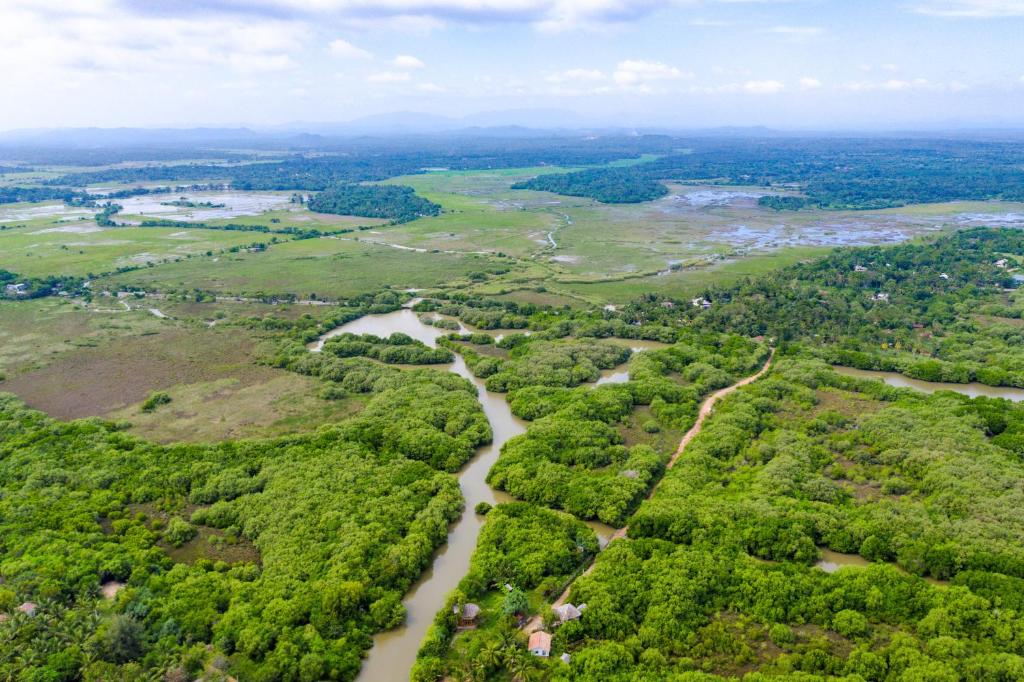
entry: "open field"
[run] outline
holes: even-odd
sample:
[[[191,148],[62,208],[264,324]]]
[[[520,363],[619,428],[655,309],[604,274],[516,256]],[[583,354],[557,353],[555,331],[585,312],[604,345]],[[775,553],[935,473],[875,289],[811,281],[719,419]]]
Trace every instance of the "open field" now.
[[[97,286],[115,287],[136,286],[166,290],[170,289],[189,290],[196,288],[219,293],[244,295],[293,293],[303,298],[313,293],[319,298],[349,297],[388,286],[395,288],[418,288],[448,285],[474,272],[484,272],[511,267],[509,263],[494,257],[472,254],[418,253],[347,238],[321,238],[287,242],[270,247],[266,251],[233,253],[214,258],[195,259],[117,275],[101,280]]]
[[[0,317],[0,372],[7,378],[0,382],[0,391],[15,393],[30,406],[64,419],[95,416],[131,422],[131,432],[159,442],[208,441],[299,432],[349,416],[361,405],[357,399],[329,401],[318,398],[319,382],[309,377],[255,364],[254,351],[262,340],[246,328],[225,326],[229,320],[271,314],[279,317],[325,314],[321,308],[306,306],[278,306],[225,302],[207,304],[159,302],[160,310],[171,317],[159,318],[142,306],[128,311],[113,299],[103,299],[88,308],[65,300],[51,299],[3,302]],[[173,402],[149,414],[140,411],[140,404],[152,391],[167,390]],[[219,323],[211,329],[201,322],[216,319]],[[131,298],[133,307],[141,304]]]
[[[113,303],[101,306],[113,312],[101,312],[83,307],[61,299],[49,298],[29,301],[5,301],[0,304],[0,370],[10,377],[19,372],[46,364],[53,358],[74,350],[99,346],[117,338],[155,333],[164,326],[158,318],[142,311],[129,315]],[[0,389],[7,390],[4,385],[0,383]]]
[[[778,210],[757,206],[757,198],[767,192],[763,188],[671,185],[671,194],[659,200],[637,204],[602,204],[593,200],[510,188],[516,181],[557,168],[526,168],[497,171],[439,172],[396,178],[391,182],[410,185],[425,197],[444,206],[444,214],[394,227],[370,238],[414,248],[499,251],[520,258],[529,258],[547,265],[555,282],[601,282],[598,288],[630,295],[650,289],[667,292],[691,290],[692,275],[646,281],[645,287],[604,281],[638,274],[664,272],[674,265],[696,266],[779,253],[782,261],[793,260],[787,253],[805,248],[825,249],[836,246],[899,243],[919,236],[967,226],[1024,221],[1024,204],[1005,202],[958,202],[873,211]],[[739,273],[743,268],[723,267],[724,273]]]
[[[182,258],[266,240],[264,235],[246,232],[194,229],[120,227],[101,228],[92,221],[60,222],[34,220],[27,226],[0,231],[0,267],[26,276],[70,275],[81,276],[112,271],[120,267],[143,265]]]

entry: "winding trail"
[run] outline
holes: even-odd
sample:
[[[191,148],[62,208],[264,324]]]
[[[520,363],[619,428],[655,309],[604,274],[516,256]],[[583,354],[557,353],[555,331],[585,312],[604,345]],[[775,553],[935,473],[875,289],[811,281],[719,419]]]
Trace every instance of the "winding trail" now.
[[[666,466],[666,471],[672,468],[690,442],[699,434],[717,402],[738,389],[753,383],[767,372],[775,355],[775,348],[772,348],[769,357],[758,372],[741,380],[736,383],[715,392],[708,396],[701,405],[695,423],[682,437],[678,446]],[[543,622],[543,614],[538,614],[529,619],[522,627],[523,631],[528,634],[538,630]],[[552,603],[551,609],[564,605],[575,581],[571,581],[559,597]],[[606,547],[613,541],[627,536],[628,524],[616,531],[611,537]],[[591,573],[596,565],[596,557],[580,576],[585,576]],[[653,495],[664,476],[649,491],[645,499],[650,499]]]

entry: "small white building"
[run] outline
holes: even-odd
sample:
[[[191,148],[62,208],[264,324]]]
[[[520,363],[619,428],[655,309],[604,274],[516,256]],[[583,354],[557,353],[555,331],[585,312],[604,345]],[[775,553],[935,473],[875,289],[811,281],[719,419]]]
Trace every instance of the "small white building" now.
[[[854,272],[866,272],[867,270],[868,269],[864,266],[860,265],[855,265],[854,270]]]
[[[9,295],[15,296],[19,296],[23,295],[27,293],[27,283],[17,283],[13,284],[7,284],[5,288],[5,292]]]
[[[944,272],[940,274],[940,278],[944,280],[948,280],[951,278],[950,277],[946,272],[945,274]]]
[[[696,308],[709,309],[712,305],[710,301],[702,297],[698,297],[691,300],[691,305]]]
[[[890,298],[889,294],[885,292],[877,292],[872,298],[872,300],[880,302],[889,302]]]
[[[1004,269],[1008,268],[1008,259],[1003,258],[995,261],[994,265],[999,268]]]

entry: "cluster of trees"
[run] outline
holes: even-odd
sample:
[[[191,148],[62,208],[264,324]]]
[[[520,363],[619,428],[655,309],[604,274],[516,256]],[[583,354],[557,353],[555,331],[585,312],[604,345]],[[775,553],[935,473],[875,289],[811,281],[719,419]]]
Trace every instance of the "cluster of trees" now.
[[[780,210],[811,205],[829,209],[873,209],[961,199],[1024,200],[1024,175],[1019,171],[1024,155],[1020,144],[1014,142],[955,140],[845,139],[706,139],[686,141],[687,153],[668,154],[649,162],[626,167],[584,170],[566,174],[540,176],[520,186],[531,189],[543,189],[576,196],[586,196],[607,202],[639,202],[662,196],[667,190],[659,181],[669,180],[737,185],[800,187],[807,196],[804,200],[776,197],[766,199],[763,204]]]
[[[598,558],[595,570],[575,581],[569,601],[589,604],[584,617],[557,630],[554,649],[572,651],[570,666],[546,670],[545,679],[722,679],[744,675],[751,680],[790,676],[819,681],[848,675],[866,679],[1013,680],[1024,674],[1024,646],[1014,633],[1024,624],[1024,522],[1016,489],[1024,468],[1017,452],[998,442],[1000,425],[1020,420],[1024,407],[1008,402],[946,394],[928,395],[837,375],[817,360],[784,358],[768,377],[727,398],[648,501],[630,519],[628,540],[616,541]],[[861,555],[877,564],[830,573],[808,566],[819,557],[819,546]],[[926,582],[920,575],[951,581],[948,585]]]
[[[408,222],[424,216],[436,216],[441,212],[441,206],[417,195],[411,187],[395,185],[367,184],[338,184],[330,187],[312,197],[308,203],[309,210],[324,213],[388,219],[395,223]]]
[[[306,228],[293,226],[277,227],[269,227],[265,225],[240,223],[231,223],[211,225],[203,222],[186,222],[167,219],[147,219],[140,222],[140,227],[171,227],[187,229],[201,229],[231,231],[256,232],[279,235],[288,235],[293,237],[297,240],[317,238],[330,235],[347,234],[357,231],[352,228],[342,228],[334,230],[322,231],[315,228]]]
[[[540,175],[525,181],[512,185],[512,189],[522,189],[551,192],[569,196],[578,196],[592,198],[603,203],[637,203],[654,200],[668,194],[668,188],[662,183],[631,167],[624,168],[591,169],[569,173]]]
[[[403,620],[402,596],[426,566],[463,506],[457,482],[448,474],[491,434],[470,382],[448,373],[423,370],[400,372],[366,360],[330,360],[362,365],[368,404],[361,416],[305,436],[203,445],[160,446],[130,437],[113,424],[93,419],[62,424],[25,408],[11,396],[0,396],[0,610],[8,616],[0,622],[0,677],[15,679],[82,679],[131,680],[168,675],[168,679],[194,679],[206,668],[246,680],[353,679],[373,633]],[[189,564],[172,561],[166,548],[186,543],[201,551],[208,535],[239,539],[259,552],[253,560],[233,563],[203,557]],[[99,586],[111,580],[127,584],[113,600],[102,598]],[[34,617],[17,610],[24,601],[38,604]]]
[[[602,343],[592,340],[566,340],[550,341],[518,334],[503,337],[497,346],[510,349],[508,359],[491,356],[482,356],[467,348],[463,348],[467,363],[476,376],[486,379],[486,387],[492,391],[505,392],[532,385],[557,386],[570,387],[599,379],[601,369],[611,369],[627,361],[632,353],[628,348],[610,343]]]
[[[80,277],[64,276],[28,277],[0,268],[0,299],[22,299],[46,297],[60,292],[79,293],[83,291],[84,280]],[[15,286],[20,284],[25,286],[14,289],[8,290],[7,285]]]
[[[111,202],[107,202],[102,207],[100,211],[95,216],[95,220],[98,226],[105,227],[111,227],[116,226],[116,222],[113,220],[113,216],[121,211],[123,207],[121,205]]]
[[[330,338],[323,346],[323,352],[339,358],[356,357],[367,357],[391,364],[444,364],[452,362],[454,354],[446,348],[432,348],[408,335],[396,332],[386,339],[369,334],[359,335],[348,333]]]
[[[420,369],[403,371],[360,358],[337,358],[325,353],[280,354],[275,359],[277,365],[299,373],[319,377],[326,383],[320,395],[331,400],[349,396],[371,394],[370,399],[359,414],[346,422],[343,428],[348,436],[381,451],[431,463],[433,467],[454,472],[471,457],[475,449],[491,439],[490,424],[479,406],[474,385],[459,376],[443,371]]]
[[[599,556],[595,570],[574,583],[573,598],[587,602],[588,610],[580,620],[561,627],[555,635],[554,650],[572,650],[571,662],[548,672],[546,679],[585,682],[613,679],[674,679],[715,682],[739,678],[753,682],[783,679],[823,682],[834,679],[972,681],[1019,678],[1024,672],[1024,649],[1015,633],[1024,623],[1021,613],[959,587],[939,588],[885,565],[830,574],[788,563],[766,563],[736,552],[735,547],[704,541],[689,546],[648,539],[616,542]]]
[[[1024,337],[1018,321],[1024,308],[1016,298],[1014,270],[1024,252],[1024,232],[979,227],[954,233],[930,243],[834,250],[829,256],[724,287],[708,287],[702,295],[714,304],[708,311],[681,305],[682,313],[699,328],[768,336],[805,345],[833,363],[902,372],[919,379],[1024,386]],[[643,307],[649,311],[657,305],[652,302]]]
[[[879,561],[893,561],[910,573],[947,579],[966,569],[1024,577],[1024,522],[1013,483],[1024,471],[1015,443],[997,440],[1006,421],[1019,423],[1024,408],[1007,402],[975,401],[953,393],[928,395],[839,376],[818,362],[783,360],[771,376],[727,401],[664,480],[653,500],[638,511],[630,525],[631,536],[655,537],[681,543],[712,538],[743,547],[746,552],[767,559],[812,562],[820,545]],[[821,409],[819,403],[835,404],[843,409]]]
[[[534,377],[511,392],[508,399],[515,415],[532,421],[525,434],[509,440],[488,476],[488,482],[518,498],[568,511],[579,517],[620,525],[661,473],[670,452],[658,452],[645,444],[624,447],[618,425],[638,405],[650,405],[654,432],[663,427],[687,428],[692,424],[701,397],[752,372],[763,360],[766,348],[736,336],[688,333],[688,339],[666,349],[639,353],[630,365],[630,382],[573,389],[549,381],[547,376],[524,373],[524,378]],[[529,345],[547,346],[553,342],[531,341]],[[573,343],[597,346],[596,342],[577,341]]]

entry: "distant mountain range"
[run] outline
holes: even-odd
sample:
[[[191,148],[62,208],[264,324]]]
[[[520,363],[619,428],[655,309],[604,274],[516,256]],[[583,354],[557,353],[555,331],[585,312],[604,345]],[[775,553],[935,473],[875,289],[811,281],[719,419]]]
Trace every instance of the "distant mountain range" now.
[[[635,127],[623,124],[616,125],[572,111],[557,109],[517,109],[477,113],[461,117],[406,111],[377,114],[340,122],[295,122],[271,126],[152,128],[145,127],[30,129],[0,131],[0,147],[44,147],[90,149],[117,147],[124,148],[160,147],[239,147],[250,145],[255,148],[274,146],[299,149],[321,146],[337,141],[365,138],[422,136],[517,137],[536,137],[589,134],[666,134],[695,137],[723,137],[866,136],[1020,138],[1024,133],[1020,130],[1000,130],[951,124],[948,130],[884,131],[784,131],[761,126],[690,129],[661,126]]]

